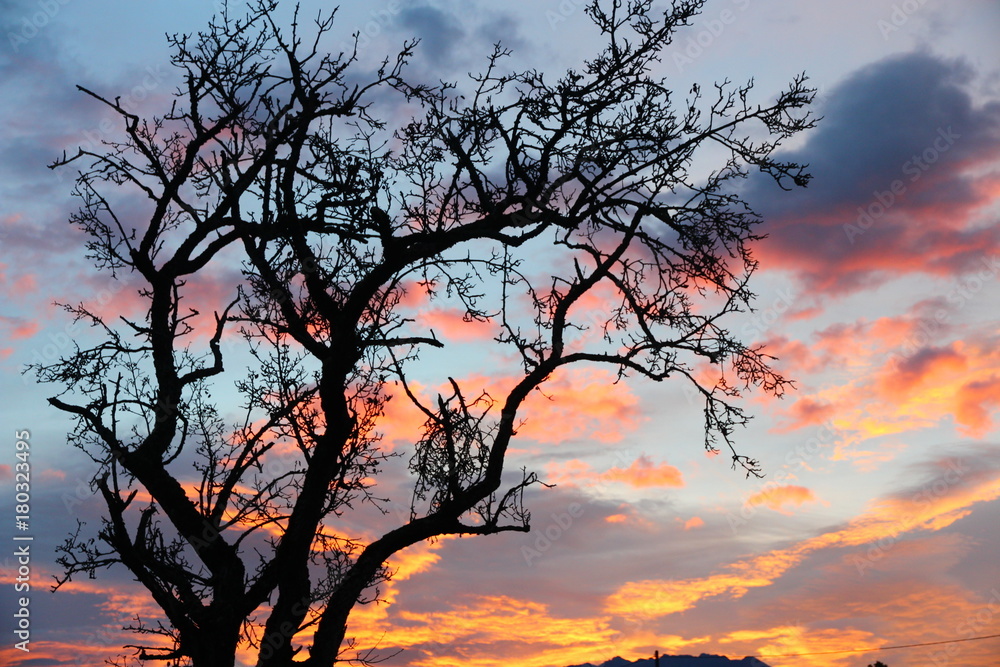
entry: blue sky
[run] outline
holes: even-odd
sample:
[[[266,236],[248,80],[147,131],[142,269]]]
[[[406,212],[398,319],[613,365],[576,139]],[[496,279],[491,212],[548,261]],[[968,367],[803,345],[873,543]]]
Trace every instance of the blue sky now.
[[[722,458],[704,455],[698,406],[681,383],[611,385],[598,369],[554,378],[551,401],[534,401],[511,465],[534,468],[557,487],[532,491],[533,533],[441,541],[404,551],[385,595],[393,604],[361,608],[353,629],[360,642],[405,650],[386,665],[425,667],[516,664],[545,667],[664,653],[747,655],[793,654],[963,639],[1000,632],[1000,430],[1000,334],[996,314],[1000,305],[1000,4],[983,0],[868,1],[713,0],[663,55],[660,70],[681,94],[695,82],[755,80],[755,93],[765,102],[803,70],[818,89],[819,126],[788,145],[786,156],[809,163],[815,178],[808,189],[786,194],[753,177],[741,192],[763,216],[769,238],[759,244],[758,312],[730,326],[769,348],[798,386],[781,402],[754,395],[745,404],[758,417],[736,437],[741,450],[762,460],[765,480],[745,479]],[[81,518],[95,521],[100,509],[88,487],[89,461],[64,443],[71,423],[44,402],[53,391],[19,374],[24,365],[56,354],[90,335],[51,303],[86,301],[123,312],[136,304],[130,289],[95,273],[84,258],[82,235],[70,227],[72,172],[45,168],[63,152],[115,135],[114,117],[74,88],[78,84],[126,100],[143,114],[162,112],[175,85],[164,34],[198,31],[215,9],[212,2],[13,1],[0,3],[0,290],[0,363],[6,437],[0,469],[5,510],[12,505],[13,430],[31,429],[33,475],[33,652],[13,652],[6,620],[0,652],[12,665],[57,666],[83,654],[94,664],[117,650],[123,610],[154,611],[125,572],[111,571],[51,595],[44,582],[59,570],[52,550]],[[594,34],[578,2],[379,2],[342,5],[332,49],[360,30],[362,63],[371,66],[412,35],[423,39],[410,70],[414,77],[456,79],[478,69],[497,39],[514,49],[511,67],[535,66],[557,75],[592,53]],[[450,347],[423,363],[427,387],[440,383],[451,362],[463,377],[501,383],[506,359],[489,346],[489,330],[462,325],[447,304],[414,304],[421,320],[442,334]],[[809,664],[849,667],[881,659],[894,667],[929,664],[993,665],[1000,639],[878,653],[834,654],[809,658]],[[349,525],[361,535],[374,529],[375,517],[364,515]],[[385,472],[388,486],[405,484],[405,464]],[[403,450],[408,414],[394,413]],[[10,557],[2,561],[5,588],[14,578]],[[800,658],[774,658],[769,665],[803,664]],[[303,16],[327,5],[304,1]]]

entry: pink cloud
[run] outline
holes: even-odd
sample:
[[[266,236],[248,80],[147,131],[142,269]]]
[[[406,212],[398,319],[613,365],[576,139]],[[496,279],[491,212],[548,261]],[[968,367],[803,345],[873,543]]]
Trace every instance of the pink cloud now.
[[[695,529],[701,527],[705,525],[703,520],[699,517],[696,516],[689,519],[685,522],[683,527],[685,531]]]
[[[65,481],[66,477],[66,473],[61,470],[53,468],[47,468],[38,475],[40,480],[47,481]]]
[[[24,274],[17,277],[11,286],[11,290],[18,295],[22,295],[35,292],[38,288],[38,282],[35,274]]]
[[[9,340],[21,340],[30,338],[36,334],[41,327],[37,321],[28,320],[20,317],[8,317],[0,316],[0,324],[9,332],[7,336]]]
[[[464,310],[453,308],[448,309],[436,307],[419,313],[416,318],[418,325],[431,330],[447,339],[463,342],[474,341],[489,341],[497,334],[497,327],[493,322],[468,319]]]
[[[1000,405],[1000,376],[992,375],[987,378],[966,383],[958,391],[955,397],[955,418],[960,427],[966,434],[975,437],[982,437],[993,427],[992,414]]]
[[[14,340],[31,338],[33,336],[37,333],[40,327],[38,322],[26,322],[13,328],[11,332],[11,339]]]
[[[790,338],[786,336],[773,336],[764,341],[764,352],[776,358],[775,367],[781,369],[781,371],[795,377],[803,373],[816,371],[820,368],[821,362],[812,349],[800,340]]]
[[[992,202],[985,199],[963,209],[924,209],[912,211],[906,216],[887,216],[852,245],[844,235],[843,225],[857,215],[853,207],[810,216],[809,220],[789,219],[786,226],[776,221],[771,225],[770,238],[761,244],[758,251],[762,264],[770,269],[791,269],[804,279],[810,290],[830,294],[846,294],[878,285],[895,276],[922,273],[946,278],[978,266],[977,258],[1000,255],[1000,234],[995,227],[960,229],[941,227],[940,220],[947,219],[970,220],[978,208]],[[801,251],[804,245],[841,249],[822,253]],[[935,248],[932,257],[926,252],[929,247]]]
[[[415,309],[427,305],[430,301],[430,295],[428,291],[428,287],[423,283],[419,281],[404,281],[400,287],[401,292],[399,304],[401,307]]]
[[[10,301],[21,301],[24,297],[37,291],[38,287],[38,281],[35,274],[23,272],[18,266],[13,268],[6,264],[0,263],[0,293],[3,293]]]
[[[792,420],[789,424],[771,429],[776,432],[785,432],[808,426],[820,425],[837,414],[837,405],[807,397],[803,397],[793,403],[786,413]]]

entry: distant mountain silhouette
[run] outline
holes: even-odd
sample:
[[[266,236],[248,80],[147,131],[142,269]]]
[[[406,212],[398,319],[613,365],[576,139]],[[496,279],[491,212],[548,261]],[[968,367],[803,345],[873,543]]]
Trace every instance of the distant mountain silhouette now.
[[[732,660],[722,656],[706,654],[702,654],[696,657],[687,655],[675,656],[661,655],[659,659],[660,667],[770,667],[765,663],[754,657],[746,657],[740,660]],[[654,658],[642,659],[635,661],[629,661],[620,657],[616,657],[596,667],[655,667]],[[570,667],[595,667],[591,662],[580,665],[575,665]]]

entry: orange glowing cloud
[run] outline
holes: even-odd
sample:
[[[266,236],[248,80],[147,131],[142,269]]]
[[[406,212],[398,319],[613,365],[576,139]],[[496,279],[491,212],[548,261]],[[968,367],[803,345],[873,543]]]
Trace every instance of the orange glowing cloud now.
[[[569,321],[585,329],[572,335],[567,347],[570,351],[584,349],[589,345],[601,340],[605,334],[605,328],[613,312],[622,305],[623,297],[620,291],[609,282],[604,281],[598,284],[579,297],[572,305],[568,313]],[[609,331],[613,333],[613,324]]]
[[[55,595],[60,596],[92,596],[96,602],[95,606],[108,618],[99,626],[95,620],[85,639],[72,643],[47,639],[44,632],[39,636],[32,632],[29,653],[13,648],[8,641],[0,650],[0,664],[16,667],[36,664],[41,660],[51,660],[53,664],[103,664],[106,659],[132,653],[132,649],[123,649],[124,644],[135,643],[136,636],[123,630],[123,626],[133,624],[137,615],[146,623],[162,618],[162,612],[139,584],[131,582],[108,583],[98,580],[80,578],[64,584]],[[55,572],[39,564],[32,563],[32,578],[42,581],[50,581]],[[5,576],[5,570],[0,570],[0,578],[5,586],[13,585],[14,571]],[[146,645],[162,645],[154,634],[141,638]]]
[[[1000,350],[957,341],[946,347],[924,349],[911,357],[897,361],[893,359],[882,368],[868,389],[884,411],[894,413],[897,420],[918,423],[935,423],[953,418],[960,428],[971,435],[982,435],[991,427],[991,412],[997,407],[996,393],[991,390],[1000,371]]]
[[[861,547],[852,560],[861,574],[881,557],[905,533],[942,530],[970,513],[973,505],[1000,498],[1000,477],[969,479],[969,468],[955,461],[941,470],[940,478],[911,496],[884,500],[849,522],[846,527],[809,538],[790,547],[752,556],[735,562],[723,571],[708,576],[681,580],[644,580],[627,582],[605,599],[605,612],[620,617],[654,618],[682,612],[695,606],[705,599],[721,596],[740,598],[753,588],[767,587],[810,554],[825,549]],[[748,522],[734,516],[734,529]]]
[[[679,581],[643,580],[626,583],[605,600],[605,611],[613,616],[629,618],[654,618],[682,612],[693,607],[703,599],[723,594],[738,596],[743,594],[753,584],[737,574],[720,575],[709,577]]]
[[[358,606],[351,615],[347,636],[361,649],[378,646],[390,650],[401,648],[409,649],[409,664],[419,667],[456,667],[469,664],[469,656],[474,654],[477,667],[499,667],[513,662],[530,667],[547,667],[562,660],[581,662],[591,657],[616,636],[605,618],[565,618],[552,615],[544,604],[502,596],[480,596],[458,603],[445,610],[421,613],[410,611],[398,604],[403,582],[417,574],[428,572],[440,562],[440,547],[448,540],[432,542],[421,542],[394,555],[388,564],[394,576],[381,586],[381,597],[386,603]],[[507,643],[511,636],[519,637],[517,645],[499,655],[495,650],[496,644]],[[424,646],[433,650],[433,654],[423,651]]]
[[[696,516],[689,519],[685,522],[683,527],[685,531],[694,529],[699,528],[705,525],[704,520]]]
[[[777,660],[779,656],[808,654],[808,664],[814,667],[837,667],[856,664],[857,657],[851,654],[829,655],[814,655],[828,651],[835,651],[847,646],[860,650],[877,648],[882,645],[881,639],[871,632],[849,628],[823,629],[814,629],[801,626],[782,625],[761,630],[736,631],[728,633],[717,640],[721,643],[738,645],[731,652],[762,655],[775,657],[764,657],[764,661]],[[795,658],[784,658],[784,660],[795,660]]]
[[[956,628],[965,637],[972,635],[973,626],[987,626],[991,619],[977,620],[984,610],[999,609],[1000,593],[976,594],[952,582],[935,580],[933,576],[922,578],[916,586],[911,578],[884,577],[877,581],[857,577],[852,564],[845,563],[827,571],[828,576],[805,591],[794,592],[783,599],[781,610],[793,610],[795,623],[773,627],[768,613],[763,614],[762,625],[725,634],[717,640],[727,646],[727,654],[758,654],[770,665],[797,665],[806,659],[811,667],[853,667],[874,662],[874,655],[864,660],[856,651],[840,652],[851,647],[858,649],[913,642],[956,639]],[[922,665],[953,665],[993,667],[996,647],[987,642],[893,650],[891,664]],[[913,549],[906,559],[894,560],[890,571],[906,570],[915,560],[936,559],[943,571],[951,560],[941,563],[933,545],[928,555],[928,539],[913,544]],[[769,656],[803,653],[821,653],[829,651],[839,652],[799,658]],[[947,540],[950,544],[946,552],[956,559],[954,542]],[[861,618],[870,619],[861,631],[855,626]],[[932,621],[928,622],[927,609],[935,609]],[[930,561],[923,566],[936,569]]]
[[[378,430],[382,433],[387,449],[391,450],[400,445],[416,443],[421,437],[427,417],[408,397],[401,386],[395,385],[390,388],[389,394],[391,398],[385,405],[383,416],[379,421]],[[421,396],[427,393],[423,385],[413,381],[409,386],[416,395]]]
[[[616,467],[609,470],[600,477],[605,481],[624,483],[634,488],[667,487],[682,487],[684,484],[681,472],[676,467],[665,464],[655,465],[649,457],[644,455],[639,457],[626,469]]]
[[[973,504],[1000,498],[1000,480],[973,475],[972,464],[940,463],[940,478],[918,492],[878,502],[844,527],[781,549],[741,559],[721,571],[706,576],[674,581],[646,580],[626,582],[605,599],[602,613],[584,617],[556,616],[546,604],[507,596],[471,596],[449,602],[445,608],[420,613],[405,608],[405,581],[440,566],[442,541],[419,543],[395,555],[389,564],[395,576],[381,587],[381,597],[391,604],[360,605],[350,619],[348,633],[360,650],[378,645],[387,652],[400,648],[407,649],[407,663],[419,667],[456,667],[473,664],[477,667],[500,667],[512,664],[545,667],[555,664],[591,662],[612,644],[616,653],[631,659],[646,657],[648,646],[658,646],[662,651],[683,652],[711,641],[730,646],[729,654],[765,654],[806,653],[840,648],[846,644],[864,649],[886,643],[869,632],[851,628],[813,628],[792,624],[735,630],[724,628],[714,637],[686,638],[655,633],[643,620],[683,612],[709,599],[730,600],[747,594],[751,589],[769,586],[816,550],[858,547],[856,556],[866,558],[873,542],[889,549],[897,536],[910,531],[938,531],[965,515]],[[838,656],[810,659],[811,666],[840,667],[853,664]],[[781,496],[806,499],[809,490],[772,492],[769,501]],[[698,516],[685,521],[685,530],[704,524]],[[606,518],[615,524],[624,521],[624,511]],[[116,605],[138,604],[128,596],[114,601]],[[246,650],[243,664],[253,665],[253,651]],[[90,590],[111,596],[115,593],[91,586]],[[308,644],[308,633],[303,633],[297,640]],[[519,639],[513,646],[507,639],[513,636]]]
[[[836,444],[831,458],[838,460],[857,459],[861,465],[893,453],[856,451],[857,445],[866,439],[952,424],[964,435],[983,438],[994,426],[994,416],[1000,404],[997,398],[1000,384],[1000,350],[987,335],[983,340],[971,339],[912,351],[906,346],[894,348],[890,357],[885,352],[869,355],[864,362],[868,369],[848,379],[804,395],[784,413],[787,418],[779,430],[790,430],[814,425],[820,419],[831,422],[843,435]]]
[[[949,378],[966,370],[968,363],[966,357],[953,347],[947,348],[926,348],[911,357],[901,360],[893,365],[893,372],[886,372],[879,379],[879,388],[883,396],[891,400],[907,400],[914,394],[929,387],[938,386]]]
[[[359,646],[379,646],[413,649],[409,663],[415,667],[461,667],[470,664],[470,655],[474,656],[475,667],[504,667],[514,664],[530,667],[549,667],[554,664],[586,662],[615,640],[616,633],[603,618],[569,618],[554,616],[544,604],[502,596],[483,596],[445,611],[422,613],[400,611],[383,624],[372,626],[359,622],[353,615],[348,628],[348,636],[353,638]],[[506,645],[503,653],[499,655],[495,649],[498,644]],[[433,649],[433,655],[420,649],[423,645]],[[509,641],[511,637],[517,637],[516,644]]]
[[[429,541],[420,542],[394,554],[390,559],[389,566],[393,570],[392,581],[399,582],[404,581],[415,575],[429,570],[440,561],[441,557],[438,552],[448,540],[462,539],[453,535],[446,535],[436,538],[433,542]]]
[[[657,465],[648,456],[642,455],[637,458],[626,468],[614,467],[602,473],[597,472],[589,463],[577,459],[573,459],[559,463],[550,463],[546,465],[546,479],[549,483],[573,486],[586,485],[600,485],[610,483],[621,483],[633,488],[676,487],[684,487],[682,473],[675,467],[665,463]]]
[[[557,371],[545,385],[544,394],[532,392],[519,414],[524,420],[524,425],[518,429],[518,435],[544,443],[554,444],[576,439],[585,439],[609,443],[621,441],[627,432],[634,431],[645,418],[642,414],[638,399],[623,383],[615,384],[616,376],[612,370],[590,367],[573,367]]]
[[[787,514],[791,513],[784,509],[786,505],[800,506],[807,502],[816,502],[817,498],[811,490],[805,487],[793,485],[785,485],[767,489],[751,496],[747,499],[747,503],[752,506],[763,505],[773,510]]]
[[[652,531],[656,529],[656,523],[642,515],[634,506],[627,503],[622,503],[617,507],[618,511],[608,515],[602,519],[607,523],[622,526],[626,526],[630,530]]]
[[[872,355],[894,349],[900,341],[911,337],[918,328],[920,318],[908,316],[882,317],[870,322],[864,318],[852,323],[837,323],[817,332],[814,350],[826,358],[827,362],[864,364]]]
[[[991,375],[982,379],[969,382],[961,386],[954,397],[955,420],[960,426],[960,430],[971,437],[982,437],[993,427],[992,414],[1000,405],[1000,376]]]
[[[612,371],[598,368],[573,368],[557,374],[547,384],[546,391],[553,399],[546,401],[536,393],[526,404],[526,426],[522,431],[523,436],[544,442],[556,443],[576,438],[592,438],[605,443],[619,442],[627,432],[635,430],[644,418],[641,414],[637,397],[621,384],[614,384],[616,377]]]
[[[596,483],[599,476],[590,464],[578,459],[572,459],[558,463],[550,462],[545,465],[545,475],[546,483],[558,485],[576,486],[582,483]]]
[[[869,211],[858,214],[858,206],[862,201],[852,198],[839,203],[823,202],[820,208],[803,217],[798,208],[792,213],[771,216],[768,221],[769,238],[757,246],[757,255],[764,266],[795,271],[813,291],[831,294],[855,292],[906,274],[926,274],[949,277],[974,265],[974,257],[996,254],[997,237],[992,226],[976,224],[978,213],[995,202],[976,184],[984,177],[968,173],[970,163],[937,164],[934,171],[909,186],[907,196],[878,219],[877,223],[865,232],[858,226],[873,222]],[[968,196],[959,202],[952,197],[957,183]],[[986,163],[995,161],[995,149],[983,148],[983,157],[989,156]],[[934,252],[928,255],[928,244],[933,244]]]
[[[546,383],[544,392],[532,392],[517,414],[521,424],[517,429],[517,437],[547,444],[556,444],[579,438],[595,439],[602,442],[619,442],[627,432],[635,430],[644,419],[636,396],[623,384],[615,385],[615,372],[601,368],[582,367],[558,370]],[[379,427],[389,444],[419,440],[426,417],[406,395],[401,387],[395,387]],[[456,379],[467,400],[484,392],[500,403],[520,378],[509,376],[487,376],[476,374]],[[430,388],[416,382],[410,382],[411,390],[425,406],[436,409],[438,394],[449,396],[454,391],[446,382]],[[493,406],[493,415],[499,412],[498,406]]]
[[[430,570],[441,558],[437,552],[448,539],[459,539],[455,536],[443,536],[432,541],[420,542],[394,554],[386,563],[391,573],[391,579],[379,585],[379,602],[374,604],[356,605],[350,616],[349,636],[362,647],[393,645],[400,647],[411,645],[405,642],[399,643],[392,634],[394,606],[399,597],[401,583],[415,575]],[[238,650],[238,659],[242,665],[249,667],[256,664],[259,651],[245,642]],[[310,627],[294,635],[294,642],[302,647],[310,644],[314,627]],[[265,607],[257,611],[260,618],[266,618],[269,608]],[[398,633],[405,636],[409,629],[401,628]],[[258,624],[258,629],[262,629],[262,624]]]
[[[107,660],[122,655],[132,655],[132,649],[121,648],[126,644],[132,642],[135,638],[109,627],[102,627],[88,637],[87,641],[81,641],[72,643],[32,638],[30,642],[30,652],[25,652],[8,645],[0,647],[0,663],[7,667],[31,667],[37,665],[104,665]],[[151,645],[155,643],[152,639],[147,645]]]

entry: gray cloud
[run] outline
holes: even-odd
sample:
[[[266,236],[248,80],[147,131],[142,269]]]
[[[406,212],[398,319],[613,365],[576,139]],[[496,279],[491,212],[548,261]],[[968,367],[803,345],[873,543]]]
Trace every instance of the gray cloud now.
[[[424,5],[405,9],[399,14],[399,23],[404,30],[412,32],[421,42],[418,52],[421,56],[425,56],[436,66],[449,64],[456,50],[461,48],[466,35],[465,31],[455,17],[435,7]]]
[[[980,176],[970,175],[970,169],[995,163],[1000,155],[1000,100],[976,104],[970,86],[978,74],[968,63],[917,52],[885,58],[854,73],[832,91],[820,112],[825,116],[803,146],[782,156],[788,159],[808,163],[815,178],[808,189],[783,194],[763,176],[752,177],[743,194],[767,221],[763,230],[772,236],[759,247],[767,268],[793,268],[812,288],[845,293],[875,284],[896,273],[920,270],[945,273],[970,269],[984,254],[1000,248],[1000,227],[968,225],[975,210],[991,201]]]

